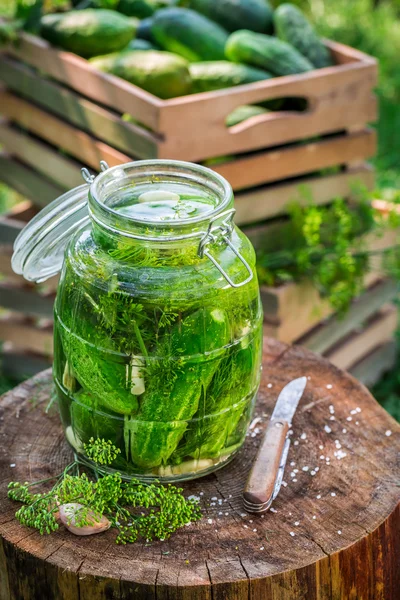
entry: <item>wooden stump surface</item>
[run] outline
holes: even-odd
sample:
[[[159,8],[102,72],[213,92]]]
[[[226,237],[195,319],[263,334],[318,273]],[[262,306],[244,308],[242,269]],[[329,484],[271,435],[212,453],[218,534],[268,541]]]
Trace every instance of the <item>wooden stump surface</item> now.
[[[115,530],[91,537],[76,537],[62,528],[49,536],[40,536],[36,531],[20,526],[13,516],[18,505],[6,499],[6,489],[9,480],[32,481],[56,474],[71,460],[72,454],[64,439],[57,411],[45,414],[51,388],[51,373],[47,370],[1,397],[0,406],[0,599],[77,600],[114,599],[251,600],[398,600],[400,596],[400,485],[399,466],[400,428],[361,384],[326,361],[299,347],[289,347],[268,338],[264,344],[263,377],[255,416],[260,418],[249,432],[244,448],[231,464],[212,475],[186,484],[184,493],[200,496],[204,514],[202,520],[177,532],[168,541],[120,546],[114,544]],[[241,495],[244,483],[279,391],[289,380],[307,374],[309,381],[292,426],[292,442],[282,489],[270,512],[263,517],[247,515],[243,509]]]

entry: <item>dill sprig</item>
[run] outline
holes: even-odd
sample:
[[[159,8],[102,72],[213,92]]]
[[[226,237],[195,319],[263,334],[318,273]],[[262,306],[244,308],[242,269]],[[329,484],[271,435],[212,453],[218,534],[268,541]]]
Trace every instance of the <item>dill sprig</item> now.
[[[76,527],[82,527],[93,524],[93,515],[99,520],[104,516],[110,520],[112,526],[118,530],[116,543],[125,544],[141,539],[148,541],[167,539],[178,529],[201,518],[201,510],[196,500],[184,498],[182,489],[172,485],[162,486],[158,482],[149,484],[133,479],[125,482],[118,472],[101,476],[96,466],[92,478],[85,472],[80,472],[81,462],[77,459],[66,467],[59,476],[31,483],[10,482],[8,486],[8,498],[22,503],[15,516],[21,524],[38,530],[40,534],[48,534],[59,529],[57,515],[60,504],[77,503],[82,506],[74,516]],[[85,446],[86,455],[97,465],[110,465],[120,452],[110,441],[92,438]],[[32,493],[31,488],[56,480],[52,488],[46,492]]]

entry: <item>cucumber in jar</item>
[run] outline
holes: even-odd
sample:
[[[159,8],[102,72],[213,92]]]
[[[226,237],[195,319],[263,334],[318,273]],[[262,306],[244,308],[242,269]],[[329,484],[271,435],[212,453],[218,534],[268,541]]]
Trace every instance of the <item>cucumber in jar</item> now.
[[[131,455],[132,461],[142,467],[154,468],[166,462],[176,448],[187,427],[187,420],[191,419],[197,410],[201,396],[207,388],[225,353],[225,347],[229,342],[229,328],[226,312],[218,308],[204,308],[194,312],[175,325],[160,343],[159,350],[150,365],[149,387],[140,399],[139,412],[124,425],[129,431]],[[164,385],[167,378],[170,382],[170,386]],[[171,378],[171,368],[174,372]]]

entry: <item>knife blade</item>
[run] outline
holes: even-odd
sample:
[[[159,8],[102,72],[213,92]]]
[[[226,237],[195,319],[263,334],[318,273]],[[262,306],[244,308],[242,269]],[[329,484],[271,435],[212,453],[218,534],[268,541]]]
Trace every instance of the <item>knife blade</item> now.
[[[307,377],[300,377],[287,384],[280,393],[262,442],[249,476],[243,494],[243,501],[245,509],[249,512],[260,513],[267,511],[278,494],[280,489],[290,444],[290,440],[287,436],[288,430],[307,383]]]

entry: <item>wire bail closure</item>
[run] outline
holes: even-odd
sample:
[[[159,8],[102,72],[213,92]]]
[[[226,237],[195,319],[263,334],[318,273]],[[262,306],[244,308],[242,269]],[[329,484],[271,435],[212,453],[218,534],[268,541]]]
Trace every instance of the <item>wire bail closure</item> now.
[[[235,209],[229,209],[211,219],[206,233],[200,241],[198,251],[198,256],[202,259],[205,255],[214,265],[232,287],[237,288],[241,287],[249,282],[253,279],[253,273],[249,265],[242,255],[239,253],[233,245],[230,239],[232,234],[234,225],[233,221],[233,217],[235,213]],[[222,267],[210,253],[207,248],[208,244],[216,242],[218,237],[218,233],[245,267],[249,275],[245,280],[239,283],[235,283],[229,276]],[[213,227],[214,222],[222,218],[225,217],[221,224],[215,227]]]

